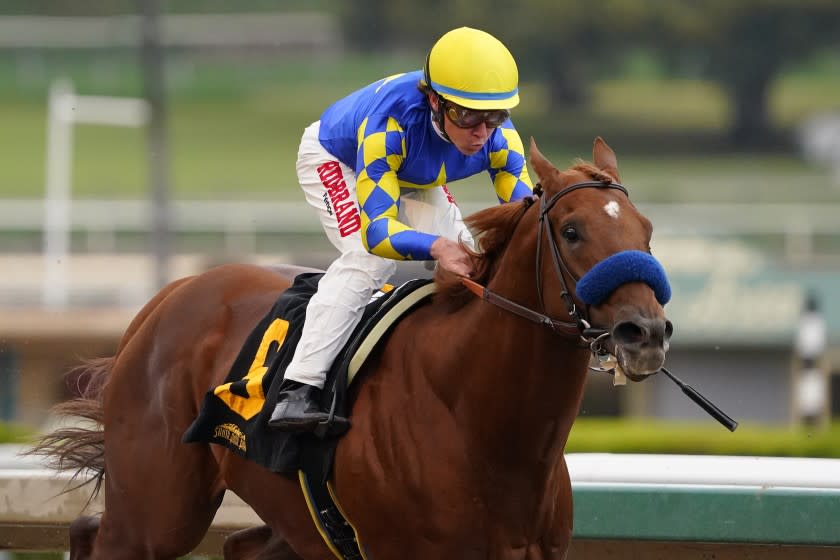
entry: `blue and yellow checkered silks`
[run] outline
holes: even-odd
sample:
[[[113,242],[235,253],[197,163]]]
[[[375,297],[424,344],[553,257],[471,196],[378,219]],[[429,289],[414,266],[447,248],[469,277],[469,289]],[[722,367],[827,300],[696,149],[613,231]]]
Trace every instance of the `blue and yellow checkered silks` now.
[[[374,83],[335,103],[321,117],[319,140],[325,149],[357,173],[357,192],[361,211],[363,243],[371,253],[391,259],[429,260],[429,249],[438,236],[420,232],[398,221],[401,188],[432,188],[488,170],[498,198],[502,203],[518,200],[531,193],[533,187],[525,163],[523,144],[512,123],[508,121],[493,131],[483,149],[470,156],[463,155],[453,145],[441,138],[432,125],[430,108],[426,96],[415,87],[423,74],[419,71],[390,77]]]
[[[374,254],[397,260],[414,259],[429,259],[428,248],[434,240],[435,236],[416,231],[398,221],[400,189],[397,174],[406,156],[405,132],[394,117],[377,114],[365,118],[358,129],[358,147],[356,169],[360,170],[357,177],[357,194],[361,208],[362,238],[366,248]]]
[[[522,140],[509,119],[495,133],[495,140],[489,154],[490,160],[489,174],[493,180],[495,191],[500,202],[504,203],[521,199],[532,194],[533,186],[527,170]]]

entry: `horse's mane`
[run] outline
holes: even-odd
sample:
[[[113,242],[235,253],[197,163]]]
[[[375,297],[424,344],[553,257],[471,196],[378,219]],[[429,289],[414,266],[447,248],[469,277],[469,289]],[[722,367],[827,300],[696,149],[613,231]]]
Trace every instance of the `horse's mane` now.
[[[499,259],[511,238],[514,230],[525,210],[536,199],[528,198],[518,203],[512,203],[491,207],[473,214],[465,219],[465,223],[478,241],[478,252],[469,250],[473,263],[474,272],[471,279],[482,285],[486,285],[492,277]],[[437,285],[436,301],[445,302],[453,308],[461,307],[474,297],[462,284],[459,277],[438,268],[434,278]],[[569,171],[575,171],[584,174],[593,180],[615,182],[616,178],[590,163],[577,158]]]
[[[473,261],[473,273],[471,279],[485,286],[495,271],[497,262],[511,238],[514,230],[524,212],[533,201],[530,197],[527,202],[512,203],[491,207],[473,214],[465,219],[466,224],[477,240],[479,250],[476,252],[468,249]],[[437,287],[436,301],[445,301],[455,308],[461,307],[473,297],[463,285],[458,277],[439,268],[434,276]]]

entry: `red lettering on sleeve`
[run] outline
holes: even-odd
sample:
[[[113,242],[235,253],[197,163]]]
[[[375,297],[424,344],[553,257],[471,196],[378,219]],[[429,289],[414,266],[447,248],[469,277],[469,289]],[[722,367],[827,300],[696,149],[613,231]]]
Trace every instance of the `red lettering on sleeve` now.
[[[350,193],[343,176],[340,165],[337,161],[331,161],[323,164],[317,168],[318,175],[326,189],[325,198],[328,198],[334,211],[339,231],[342,237],[346,237],[360,230],[361,221],[357,205],[355,200],[350,200]]]

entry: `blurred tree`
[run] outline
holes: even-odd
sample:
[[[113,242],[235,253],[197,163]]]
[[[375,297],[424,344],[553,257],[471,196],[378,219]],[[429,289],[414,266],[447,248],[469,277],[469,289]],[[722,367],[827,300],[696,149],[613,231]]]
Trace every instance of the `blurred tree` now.
[[[96,16],[132,13],[136,10],[135,3],[131,0],[111,0],[107,3],[100,0],[76,0],[72,2],[57,2],[53,0],[0,0],[0,14],[5,15],[68,16]]]
[[[339,16],[342,22],[344,36],[351,45],[364,51],[375,51],[386,47],[391,39],[391,28],[388,24],[388,17],[385,9],[388,4],[379,0],[356,0],[358,1],[341,3],[339,10]]]
[[[540,75],[549,88],[551,103],[578,107],[589,100],[589,85],[597,77],[609,75],[621,66],[626,48],[643,35],[646,27],[650,25],[649,8],[635,0],[603,0],[596,3],[583,0],[521,0],[515,9],[510,9],[510,3],[498,2],[494,10],[485,12],[487,29],[494,29],[516,54],[524,75],[531,79]]]
[[[436,38],[449,29],[448,21],[459,21],[450,18],[459,2],[445,3],[440,0],[428,0],[421,2],[406,0],[356,0],[358,1],[340,3],[339,14],[346,39],[354,46],[368,51],[394,48],[429,48]],[[418,61],[418,67],[422,65],[422,61]]]
[[[101,16],[137,13],[136,0],[79,0],[67,1],[45,0],[0,0],[0,15],[84,16]],[[313,11],[329,9],[334,11],[337,0],[250,0],[246,3],[236,0],[179,0],[175,2],[168,2],[162,8],[167,13],[212,13]]]
[[[732,102],[731,139],[743,146],[757,146],[773,136],[767,101],[772,81],[786,65],[828,45],[840,45],[840,0],[613,0],[521,0],[513,4],[499,0],[430,0],[420,3],[407,0],[365,0],[361,3],[346,3],[341,16],[351,43],[371,49],[405,46],[428,48],[438,36],[456,25],[469,25],[490,31],[506,43],[516,55],[524,77],[548,84],[551,103],[577,106],[588,100],[588,86],[594,78],[612,74],[622,67],[625,53],[638,46],[647,47],[669,63],[667,67],[679,72],[690,67],[694,77],[705,77],[719,82]]]
[[[585,99],[586,79],[580,79],[584,65],[574,54],[575,43],[568,34],[575,30],[575,18],[561,19],[559,14],[585,9],[585,4],[576,0],[523,0],[513,9],[510,3],[497,0],[453,0],[448,2],[429,0],[421,3],[409,0],[363,0],[342,5],[340,13],[345,35],[351,44],[364,50],[374,50],[394,48],[411,48],[427,51],[441,35],[457,26],[471,26],[489,31],[505,42],[518,57],[518,61],[523,73],[547,82],[551,87],[553,101],[560,103],[579,103]],[[547,20],[556,21],[556,28],[548,30]],[[541,22],[536,22],[534,16],[537,12],[541,14]],[[418,68],[424,63],[420,58]]]
[[[753,146],[760,145],[773,136],[768,107],[769,92],[773,81],[785,66],[829,45],[840,45],[840,3],[835,0],[741,0],[735,3],[728,0],[671,0],[664,2],[649,0],[650,5],[658,15],[652,27],[659,40],[651,43],[666,57],[675,60],[701,60],[701,74],[719,82],[729,96],[732,110],[731,138],[735,143]]]

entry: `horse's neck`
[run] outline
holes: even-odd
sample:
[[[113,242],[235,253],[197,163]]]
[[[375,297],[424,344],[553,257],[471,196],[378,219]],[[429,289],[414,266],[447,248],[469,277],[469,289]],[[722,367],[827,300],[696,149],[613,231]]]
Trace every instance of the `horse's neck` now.
[[[495,461],[506,461],[514,469],[519,462],[523,468],[532,469],[535,461],[552,463],[561,454],[579,406],[587,369],[588,352],[578,347],[576,340],[566,335],[560,335],[477,298],[455,314],[442,316],[435,329],[446,334],[439,341],[442,347],[458,349],[453,360],[439,368],[429,367],[426,373],[442,400],[447,403],[471,453]],[[535,249],[520,250],[505,255],[490,287],[498,293],[532,309],[540,308],[534,285]]]
[[[489,304],[476,302],[484,308],[475,313],[475,326],[466,332],[487,333],[487,339],[476,349],[475,354],[480,354],[480,360],[476,360],[464,352],[460,377],[461,401],[455,418],[472,437],[473,453],[499,455],[507,461],[528,464],[561,454],[573,422],[577,414],[585,378],[588,354],[545,328],[500,310],[488,309]],[[465,337],[463,349],[476,342],[474,335]]]

